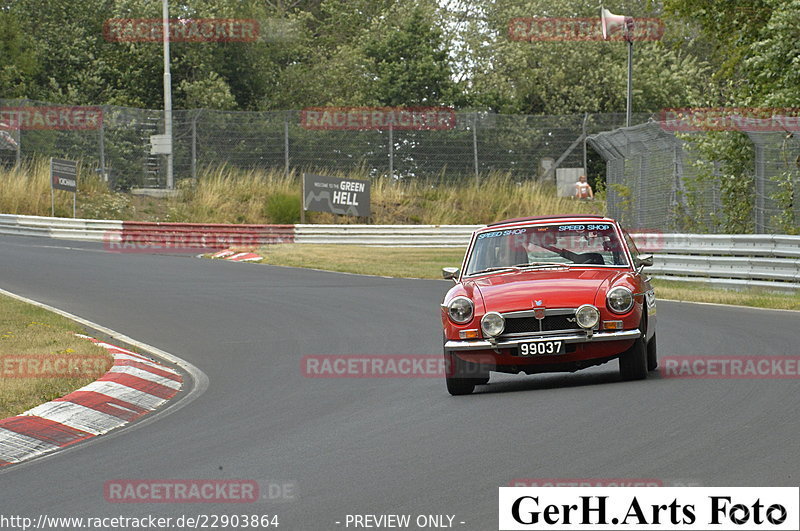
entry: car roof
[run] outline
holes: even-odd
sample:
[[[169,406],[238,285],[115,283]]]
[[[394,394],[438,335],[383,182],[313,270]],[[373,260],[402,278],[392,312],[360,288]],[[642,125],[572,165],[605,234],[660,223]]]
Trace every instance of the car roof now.
[[[584,220],[601,220],[613,223],[615,221],[602,215],[575,214],[573,215],[541,216],[525,217],[509,219],[488,224],[487,227],[495,227],[505,225],[519,224],[529,222],[546,222],[551,220],[555,221],[568,219],[577,221]]]

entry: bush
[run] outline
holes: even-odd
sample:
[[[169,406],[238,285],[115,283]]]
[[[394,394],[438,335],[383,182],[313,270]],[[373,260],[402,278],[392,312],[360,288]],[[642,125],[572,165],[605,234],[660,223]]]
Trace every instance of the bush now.
[[[299,195],[288,194],[284,193],[276,193],[269,197],[265,206],[265,215],[272,223],[279,224],[290,224],[299,223],[301,218],[300,199]]]

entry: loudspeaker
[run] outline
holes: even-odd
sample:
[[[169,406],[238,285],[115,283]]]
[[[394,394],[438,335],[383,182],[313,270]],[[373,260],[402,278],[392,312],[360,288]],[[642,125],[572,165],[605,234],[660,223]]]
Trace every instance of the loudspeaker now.
[[[601,7],[601,17],[603,38],[608,40],[608,36],[613,32],[626,28],[629,33],[625,36],[627,37],[631,35],[633,30],[633,18],[622,15],[617,15],[612,13],[606,9]]]

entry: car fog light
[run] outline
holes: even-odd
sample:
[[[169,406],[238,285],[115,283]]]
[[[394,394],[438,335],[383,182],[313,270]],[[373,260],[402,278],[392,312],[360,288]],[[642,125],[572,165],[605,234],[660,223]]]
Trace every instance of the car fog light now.
[[[585,329],[593,329],[598,324],[600,316],[599,310],[592,305],[587,304],[578,308],[576,312],[576,320],[578,325]]]
[[[499,335],[503,332],[505,323],[503,316],[496,312],[488,312],[481,320],[481,327],[485,335],[494,337]]]

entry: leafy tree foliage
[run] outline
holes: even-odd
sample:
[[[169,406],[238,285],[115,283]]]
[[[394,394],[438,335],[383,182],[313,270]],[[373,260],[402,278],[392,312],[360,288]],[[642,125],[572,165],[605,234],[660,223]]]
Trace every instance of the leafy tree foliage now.
[[[173,100],[177,109],[199,106],[223,109],[264,110],[323,105],[394,105],[451,104],[461,108],[480,108],[506,113],[558,113],[623,111],[625,107],[626,46],[619,42],[518,42],[508,39],[508,21],[515,17],[598,17],[597,6],[585,0],[502,0],[495,2],[470,0],[172,0],[171,17],[253,18],[261,23],[258,42],[172,43]],[[797,106],[800,99],[800,28],[796,21],[800,0],[609,0],[605,6],[613,12],[640,17],[662,17],[668,26],[663,42],[635,44],[634,111],[653,111],[663,108],[693,105],[750,104]],[[157,42],[107,42],[103,37],[103,23],[110,18],[161,18],[160,2],[145,0],[0,0],[0,96],[29,98],[68,103],[104,103],[156,108],[162,105],[162,45]]]
[[[36,55],[32,47],[31,37],[23,32],[15,16],[7,11],[0,9],[0,87],[7,97],[22,97],[27,93],[32,77],[38,72],[38,64]]]
[[[467,64],[468,94],[473,105],[510,113],[553,114],[584,112],[624,112],[626,103],[627,49],[624,43],[611,41],[531,42],[512,41],[508,38],[509,20],[519,17],[599,17],[599,9],[581,0],[566,0],[556,3],[545,0],[510,0],[488,4],[472,13],[473,22],[462,34],[472,61]],[[636,42],[634,49],[634,112],[653,112],[663,108],[693,104],[702,96],[708,77],[706,64],[702,59],[658,43]],[[606,6],[613,12],[639,17],[659,16],[656,7],[645,1],[628,1]]]

